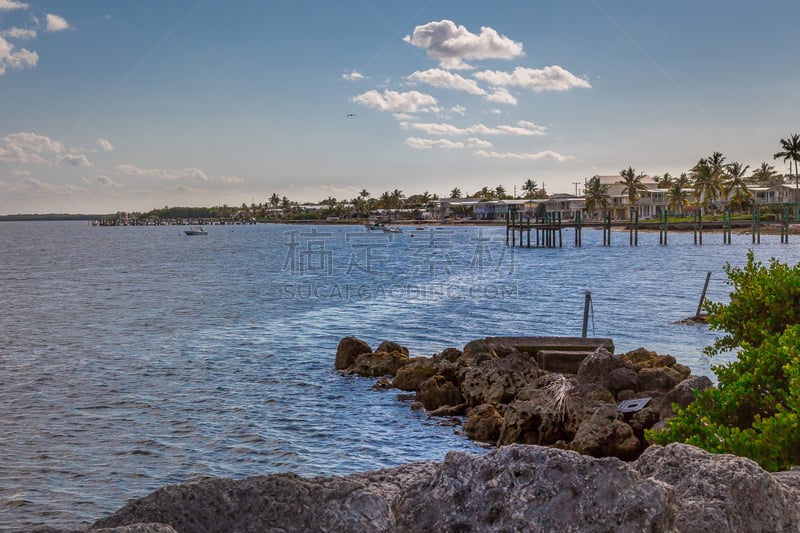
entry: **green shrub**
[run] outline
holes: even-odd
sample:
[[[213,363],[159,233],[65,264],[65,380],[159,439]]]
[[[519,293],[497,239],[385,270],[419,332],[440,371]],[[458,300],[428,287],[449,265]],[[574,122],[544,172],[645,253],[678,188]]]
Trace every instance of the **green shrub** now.
[[[751,458],[770,471],[787,469],[800,464],[800,323],[800,268],[785,266],[773,259],[768,268],[755,261],[750,251],[747,265],[742,269],[726,266],[729,281],[734,287],[728,304],[713,303],[706,306],[713,329],[725,330],[728,334],[706,350],[712,354],[740,346],[736,361],[712,367],[718,379],[718,386],[697,393],[695,401],[667,422],[662,431],[647,431],[646,436],[651,442],[664,445],[673,442],[685,442],[716,453],[730,453]]]
[[[757,347],[769,335],[782,332],[788,325],[800,323],[800,265],[790,267],[771,258],[768,268],[756,261],[751,249],[747,256],[747,263],[744,268],[733,267],[729,264],[724,267],[728,278],[727,283],[733,286],[728,304],[707,302],[704,307],[708,314],[707,321],[711,329],[724,331],[728,334],[716,340],[713,345],[705,350],[707,354],[714,355],[724,351],[736,349],[746,343]]]

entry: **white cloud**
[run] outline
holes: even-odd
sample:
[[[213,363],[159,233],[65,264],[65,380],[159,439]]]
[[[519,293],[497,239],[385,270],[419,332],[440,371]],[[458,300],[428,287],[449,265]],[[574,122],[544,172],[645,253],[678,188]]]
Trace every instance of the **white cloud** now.
[[[104,175],[100,175],[96,177],[96,182],[103,186],[112,187],[121,187],[121,184]]]
[[[72,166],[77,167],[92,167],[93,165],[84,154],[73,154],[69,153],[62,156],[61,160]]]
[[[458,74],[452,73],[442,69],[429,69],[424,71],[418,71],[413,73],[407,77],[410,81],[427,84],[435,87],[463,91],[475,95],[484,95],[485,91],[479,87],[475,80],[465,78]]]
[[[350,71],[352,72],[346,72],[342,74],[342,79],[346,80],[347,81],[359,81],[365,79],[365,76],[355,70]]]
[[[443,149],[460,149],[464,148],[464,144],[460,142],[454,142],[447,139],[437,139],[437,140],[414,137],[408,137],[405,141],[406,145],[413,148],[418,149],[445,148]]]
[[[66,30],[71,27],[69,23],[62,17],[58,15],[48,13],[46,16],[46,24],[45,31],[50,32],[56,32]]]
[[[499,59],[509,59],[523,55],[523,46],[507,37],[500,35],[493,29],[489,27],[482,27],[479,35],[470,32],[463,26],[458,26],[450,20],[442,20],[415,27],[413,34],[404,38],[405,41],[415,46],[426,49],[428,56],[439,60],[441,67],[449,70],[456,69],[466,69],[473,68],[464,60]]]
[[[518,103],[517,99],[506,89],[502,87],[497,87],[491,94],[487,95],[486,100],[495,103],[514,105]]]
[[[576,76],[559,66],[555,65],[539,69],[535,69],[524,67],[516,67],[512,72],[494,71],[488,70],[476,73],[475,77],[494,86],[514,86],[528,89],[535,93],[546,91],[562,91],[574,88],[590,88],[591,86],[589,82]]]
[[[133,176],[168,178],[169,176],[165,169],[151,169],[143,168],[130,164],[120,164],[115,167],[115,169],[118,173]]]
[[[486,158],[512,159],[527,160],[532,160],[551,159],[557,161],[562,162],[574,159],[572,156],[566,156],[553,151],[545,151],[534,153],[524,153],[500,152],[480,150],[475,152],[475,155]]]
[[[453,105],[455,106],[451,107],[449,111],[456,114],[462,115],[462,116],[466,114],[466,110],[467,110],[464,106],[458,105]]]
[[[37,35],[37,31],[34,29],[28,29],[13,27],[6,30],[0,31],[0,36],[6,37],[14,39],[34,39]]]
[[[115,167],[116,173],[123,175],[145,177],[151,177],[171,181],[188,181],[201,182],[220,181],[224,183],[240,183],[244,181],[239,178],[230,176],[215,179],[209,176],[200,169],[192,167],[170,171],[160,168],[144,168],[131,164],[120,164]]]
[[[0,137],[0,161],[18,164],[54,164],[65,150],[62,143],[45,136],[30,132],[19,132]]]
[[[434,97],[427,94],[416,91],[410,91],[401,93],[386,89],[383,93],[373,90],[368,91],[353,98],[353,102],[362,105],[383,111],[406,113],[412,113],[420,111],[424,111],[431,112],[436,110],[437,101]]]
[[[8,69],[24,69],[34,67],[38,61],[38,55],[35,51],[31,51],[24,48],[17,49],[14,45],[7,41],[4,37],[0,37],[0,76],[5,74]]]
[[[112,143],[106,139],[102,138],[98,138],[96,142],[102,151],[106,152],[110,152],[114,150],[114,147]]]
[[[59,188],[54,185],[47,183],[41,181],[35,178],[27,177],[22,180],[22,184],[32,189],[48,192],[57,192]]]
[[[451,136],[476,134],[487,135],[539,136],[546,134],[546,128],[527,121],[519,121],[516,126],[502,125],[491,127],[481,124],[477,124],[464,128],[457,127],[450,124],[436,123],[402,122],[399,125],[404,129],[416,129],[434,135],[444,135]]]
[[[245,183],[245,179],[238,176],[224,176],[220,178],[219,178],[222,183],[227,184],[240,184]]]
[[[23,3],[16,0],[0,0],[0,11],[9,11],[19,9],[28,9],[28,4]]]
[[[179,170],[174,173],[174,179],[183,180],[185,179],[195,181],[209,181],[210,179],[202,170],[195,168],[188,168]]]
[[[489,148],[493,146],[491,142],[481,139],[474,137],[467,140],[467,146],[474,148]]]

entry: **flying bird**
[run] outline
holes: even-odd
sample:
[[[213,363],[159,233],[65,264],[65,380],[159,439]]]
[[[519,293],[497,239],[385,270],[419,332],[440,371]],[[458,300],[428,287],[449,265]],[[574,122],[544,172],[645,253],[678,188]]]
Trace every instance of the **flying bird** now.
[[[346,118],[355,118],[356,116],[356,114],[354,113],[348,113],[346,116]]]

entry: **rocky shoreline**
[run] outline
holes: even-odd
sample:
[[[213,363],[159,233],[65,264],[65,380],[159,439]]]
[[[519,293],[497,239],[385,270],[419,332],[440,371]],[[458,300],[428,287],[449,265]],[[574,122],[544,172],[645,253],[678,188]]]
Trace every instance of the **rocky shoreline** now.
[[[625,462],[615,458],[598,459],[569,451],[539,446],[513,445],[502,447],[483,456],[451,451],[442,463],[420,462],[393,468],[338,477],[302,478],[293,474],[278,474],[238,480],[218,479],[165,487],[142,499],[132,501],[112,515],[95,523],[88,531],[121,533],[361,531],[365,532],[468,531],[694,532],[698,531],[787,532],[800,530],[800,469],[770,475],[751,460],[727,455],[715,455],[681,443],[665,447],[651,446],[635,461]]]
[[[695,376],[672,357],[641,349],[617,355],[610,339],[526,337],[489,338],[470,342],[463,349],[449,348],[431,357],[410,357],[408,349],[395,342],[382,342],[374,351],[361,339],[346,337],[339,342],[334,366],[341,372],[376,378],[375,389],[401,389],[400,399],[412,401],[412,407],[463,422],[466,436],[498,446],[483,456],[451,451],[441,463],[424,462],[342,476],[304,478],[291,473],[252,477],[243,480],[217,479],[164,487],[141,499],[137,499],[83,531],[125,533],[367,531],[371,532],[462,531],[572,531],[591,532],[800,531],[800,468],[771,474],[749,459],[707,452],[688,445],[648,446],[642,432],[672,416],[672,404],[685,406],[693,400],[693,390],[713,386],[708,378]],[[67,533],[63,530],[47,528],[35,531]]]
[[[408,348],[386,340],[373,351],[367,343],[355,337],[345,337],[338,344],[335,367],[345,373],[379,378],[374,388],[397,388],[414,396],[400,396],[413,400],[412,409],[424,409],[432,416],[465,417],[464,430],[468,438],[496,445],[529,444],[551,446],[597,457],[615,457],[626,460],[636,459],[648,447],[643,431],[656,427],[672,415],[674,403],[684,408],[694,399],[693,391],[713,386],[709,378],[692,375],[689,368],[679,363],[670,355],[660,355],[642,348],[616,355],[611,339],[531,337],[495,337],[469,342],[463,349],[449,348],[431,357],[410,357]]]

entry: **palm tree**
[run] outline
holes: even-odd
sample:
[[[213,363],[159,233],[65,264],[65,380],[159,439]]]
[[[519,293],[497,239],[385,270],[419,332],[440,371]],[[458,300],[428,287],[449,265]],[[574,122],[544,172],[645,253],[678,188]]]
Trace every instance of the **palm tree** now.
[[[620,171],[621,181],[625,186],[623,189],[622,194],[627,195],[630,206],[633,209],[640,198],[642,193],[648,190],[646,186],[641,181],[644,176],[643,174],[636,174],[635,170],[631,167]]]
[[[360,198],[365,200],[371,196],[371,195],[366,189],[362,189],[359,194],[359,196]]]
[[[753,171],[752,175],[746,180],[749,184],[769,186],[773,186],[782,183],[783,178],[775,171],[774,167],[766,162],[762,162],[760,167]]]
[[[783,158],[783,162],[789,161],[790,174],[793,161],[795,169],[794,175],[795,183],[795,202],[796,206],[800,203],[800,199],[798,196],[798,185],[800,185],[800,174],[798,171],[798,164],[800,161],[800,134],[793,134],[789,139],[782,139],[780,141],[783,151],[774,154],[774,159]]]
[[[685,188],[690,186],[692,182],[690,178],[686,172],[682,172],[679,177],[675,179],[675,183],[676,183],[680,184],[682,188]]]
[[[659,177],[653,177],[657,182],[657,186],[660,188],[670,188],[672,184],[673,180],[672,176],[667,172],[663,176]]]
[[[269,199],[269,203],[272,208],[275,209],[279,206],[281,201],[280,198],[277,193],[273,193],[270,197]]]
[[[482,199],[486,200],[494,197],[494,190],[486,186],[484,186],[474,195]]]
[[[450,198],[461,198],[462,196],[462,191],[458,187],[454,188],[450,191]]]
[[[585,186],[584,194],[585,198],[585,208],[588,213],[593,213],[599,210],[604,210],[609,207],[610,199],[608,192],[609,185],[601,183],[598,177],[592,177]]]
[[[728,198],[730,205],[737,209],[742,210],[749,205],[752,195],[748,189],[744,175],[748,171],[749,165],[743,165],[738,162],[732,162],[725,166],[725,181],[724,183],[725,193]]]
[[[524,190],[528,199],[533,198],[536,193],[538,189],[538,185],[536,181],[532,179],[529,179],[524,182],[523,186],[523,190]]]
[[[377,203],[379,208],[386,209],[390,209],[392,206],[392,194],[388,191],[384,191],[379,198]]]
[[[693,181],[695,199],[700,207],[710,209],[718,197],[721,189],[721,185],[720,180],[715,173],[715,169],[708,159],[701,158],[695,166],[691,170]]]
[[[669,207],[670,210],[676,213],[681,213],[683,208],[688,204],[688,193],[685,189],[680,180],[675,180],[670,187],[668,195]],[[685,177],[685,174],[681,175]]]
[[[398,209],[402,208],[404,203],[403,200],[405,197],[401,190],[395,189],[391,194],[391,204],[394,209]]]
[[[506,197],[506,191],[504,186],[502,185],[497,185],[499,186],[495,187],[495,192],[496,196],[500,199],[502,199]]]

